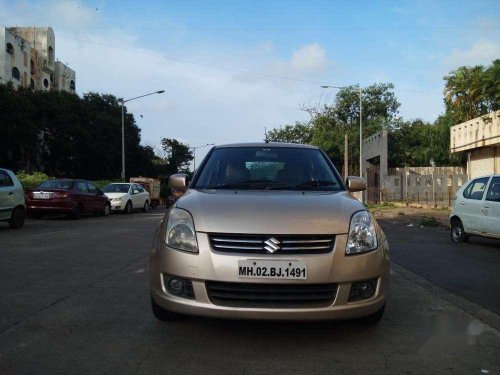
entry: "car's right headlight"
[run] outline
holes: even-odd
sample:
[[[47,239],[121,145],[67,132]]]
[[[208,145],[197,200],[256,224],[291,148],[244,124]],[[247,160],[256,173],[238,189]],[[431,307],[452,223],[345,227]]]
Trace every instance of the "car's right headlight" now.
[[[196,237],[196,233],[194,227],[194,223],[191,214],[185,210],[177,208],[172,208],[169,213],[165,237],[165,244],[170,247],[181,250],[197,253],[198,251],[198,247]]]
[[[350,255],[368,252],[376,249],[378,245],[375,226],[371,217],[367,211],[359,211],[352,216],[350,225],[346,250],[345,249],[346,255]]]

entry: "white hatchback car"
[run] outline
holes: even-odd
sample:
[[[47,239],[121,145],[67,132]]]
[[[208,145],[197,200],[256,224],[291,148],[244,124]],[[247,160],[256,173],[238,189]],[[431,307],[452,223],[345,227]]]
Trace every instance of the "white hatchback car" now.
[[[23,188],[16,176],[12,171],[0,168],[0,222],[8,222],[9,226],[14,229],[22,228],[24,224],[26,213],[25,198]]]
[[[134,209],[141,209],[145,212],[149,209],[150,201],[149,193],[139,184],[133,183],[112,183],[105,186],[103,189],[104,194],[110,199],[112,211],[122,211],[128,215]]]
[[[452,210],[450,217],[451,238],[453,242],[467,242],[470,235],[475,235],[500,239],[500,175],[491,175],[477,178],[464,185],[457,193],[454,199]]]

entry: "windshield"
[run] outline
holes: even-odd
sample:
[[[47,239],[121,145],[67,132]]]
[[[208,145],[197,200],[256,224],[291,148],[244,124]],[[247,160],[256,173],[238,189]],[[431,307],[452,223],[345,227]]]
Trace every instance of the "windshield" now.
[[[72,189],[74,182],[69,180],[59,180],[54,179],[50,180],[47,180],[42,183],[37,187],[39,188],[52,189],[61,189],[68,190]]]
[[[131,184],[108,184],[103,188],[103,192],[106,193],[126,193],[129,191],[130,185]]]
[[[309,190],[332,191],[343,190],[342,186],[336,174],[332,169],[321,152],[318,149],[271,147],[257,147],[223,148],[215,149],[210,155],[193,187],[200,189],[232,189],[277,190]]]

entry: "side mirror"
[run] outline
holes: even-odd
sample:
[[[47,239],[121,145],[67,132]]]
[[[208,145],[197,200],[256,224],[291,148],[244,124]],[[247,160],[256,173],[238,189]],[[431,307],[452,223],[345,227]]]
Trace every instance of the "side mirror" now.
[[[363,178],[355,176],[348,176],[346,179],[346,184],[348,191],[353,192],[362,191],[366,190],[367,186],[366,180]]]
[[[139,194],[139,190],[133,190],[133,194],[136,195],[134,194]]]
[[[168,184],[168,187],[173,189],[186,190],[188,186],[188,176],[185,174],[175,174],[170,176]]]

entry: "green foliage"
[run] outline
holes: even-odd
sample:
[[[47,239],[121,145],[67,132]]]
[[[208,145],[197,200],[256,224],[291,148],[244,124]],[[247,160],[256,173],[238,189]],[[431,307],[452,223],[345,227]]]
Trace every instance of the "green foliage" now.
[[[24,190],[26,190],[31,189],[36,187],[41,183],[46,180],[50,177],[41,172],[28,173],[22,170],[16,174],[16,176],[20,182]]]
[[[492,111],[500,109],[500,59],[497,59],[487,68],[481,65],[471,67],[461,66],[444,77],[445,83],[445,87],[444,91],[447,110],[455,123],[460,123],[486,114]]]
[[[96,180],[107,178],[119,178],[121,170],[121,105],[118,98],[111,95],[103,95],[95,93],[87,93],[81,98],[74,94],[63,92],[53,92],[33,91],[21,88],[15,90],[11,85],[0,85],[0,161],[0,165],[13,170],[41,171],[51,176],[64,177],[75,177]],[[133,115],[125,112],[126,167],[128,176],[141,175],[156,177],[161,171],[160,166],[155,162],[156,156],[151,148],[140,145],[140,130],[136,124]]]
[[[299,122],[296,122],[295,125],[288,125],[267,132],[266,137],[269,142],[283,142],[290,143],[307,144],[311,142],[312,138],[312,127],[308,124],[303,124]]]
[[[107,185],[113,183],[121,182],[121,180],[117,179],[112,180],[108,179],[105,179],[101,180],[91,181],[92,183],[100,189],[104,188]]]
[[[189,167],[190,163],[193,159],[193,153],[189,146],[180,142],[175,139],[163,138],[161,141],[162,147],[166,154],[166,170],[168,174],[183,173],[189,172]]]

